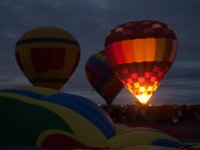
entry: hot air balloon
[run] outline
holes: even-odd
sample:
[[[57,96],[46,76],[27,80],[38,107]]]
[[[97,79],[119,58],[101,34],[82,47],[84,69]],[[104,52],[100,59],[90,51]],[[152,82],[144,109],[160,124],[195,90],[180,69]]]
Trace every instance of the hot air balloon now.
[[[108,105],[110,105],[113,101],[115,97],[116,97],[123,87],[122,83],[118,80],[116,76],[114,75],[112,70],[108,64],[105,55],[105,50],[104,50],[97,53],[96,53],[89,58],[85,66],[85,70],[86,74],[88,80],[92,86],[105,100]]]
[[[174,32],[166,24],[156,21],[145,20],[143,21],[129,22],[121,25],[112,30],[107,36],[105,42],[106,52],[106,56],[115,74],[120,80],[127,89],[138,99],[140,103],[145,104],[147,103],[149,99],[156,90],[164,76],[168,71],[174,60],[176,53],[177,44],[177,40]]]
[[[115,130],[113,121],[107,113],[95,103],[88,99],[77,95],[58,92],[58,90],[54,90],[47,88],[37,87],[21,87],[4,89],[0,90],[0,112],[1,116],[0,131],[0,149],[9,146],[27,146],[44,148],[69,150],[79,148],[98,147],[105,143],[110,138],[115,135]]]
[[[80,48],[79,44],[75,38],[68,32],[58,28],[54,27],[39,27],[41,28],[36,28],[29,31],[23,34],[19,39],[16,44],[15,56],[18,64],[22,71],[28,79],[34,86],[38,86],[51,88],[56,89],[60,89],[69,78],[72,74],[77,66],[80,56]]]

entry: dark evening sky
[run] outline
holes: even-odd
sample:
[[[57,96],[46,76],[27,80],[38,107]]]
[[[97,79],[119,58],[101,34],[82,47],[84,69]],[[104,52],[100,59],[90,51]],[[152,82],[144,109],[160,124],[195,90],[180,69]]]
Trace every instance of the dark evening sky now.
[[[0,65],[1,69],[0,80],[0,87],[4,88],[17,86],[30,85],[29,81],[28,81],[20,70],[16,62],[14,54],[15,46],[16,42],[20,36],[22,34],[30,29],[42,26],[52,26],[59,27],[73,34],[81,45],[81,58],[78,67],[72,76],[62,89],[63,92],[67,92],[77,94],[88,98],[99,103],[104,103],[104,101],[92,88],[86,78],[84,68],[88,58],[93,54],[103,49],[106,35],[110,30],[119,25],[129,21],[146,20],[156,20],[167,24],[175,31],[178,41],[178,47],[176,59],[170,70],[151,99],[152,103],[159,104],[173,103],[184,104],[200,104],[200,32],[200,0],[5,0],[0,1],[0,19]],[[116,97],[115,103],[127,103],[131,104],[135,102],[135,98],[125,89]]]

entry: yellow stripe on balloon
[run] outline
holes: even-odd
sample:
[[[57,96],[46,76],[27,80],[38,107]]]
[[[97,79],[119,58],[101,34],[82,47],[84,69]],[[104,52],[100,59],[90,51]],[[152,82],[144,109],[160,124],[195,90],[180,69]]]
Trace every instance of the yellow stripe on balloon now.
[[[145,43],[144,39],[136,39],[132,41],[133,43],[134,58],[135,62],[143,62],[144,60],[144,58],[145,54],[144,56]]]
[[[65,57],[64,61],[65,59],[64,66],[66,66],[70,69],[63,69],[64,71],[63,70],[63,75],[70,74],[71,73],[71,69],[75,66],[73,65],[75,60],[76,60],[77,56],[79,53],[74,53],[74,51],[68,51],[65,53]]]
[[[155,61],[156,47],[156,39],[154,38],[148,38],[144,39],[145,44],[145,48],[144,48],[143,52],[145,56],[144,61]]]

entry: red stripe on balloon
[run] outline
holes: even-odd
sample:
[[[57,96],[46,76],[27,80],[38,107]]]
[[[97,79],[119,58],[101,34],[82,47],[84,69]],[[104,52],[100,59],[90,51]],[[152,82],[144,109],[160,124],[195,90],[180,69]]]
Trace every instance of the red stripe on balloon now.
[[[59,69],[63,68],[64,64],[65,56],[65,48],[31,48],[31,53],[32,63],[34,67],[36,73],[39,73],[44,72],[50,69]]]
[[[74,139],[68,136],[60,134],[51,134],[47,136],[42,143],[41,147],[55,149],[64,150],[68,150],[78,148],[84,149],[87,148],[85,145]]]

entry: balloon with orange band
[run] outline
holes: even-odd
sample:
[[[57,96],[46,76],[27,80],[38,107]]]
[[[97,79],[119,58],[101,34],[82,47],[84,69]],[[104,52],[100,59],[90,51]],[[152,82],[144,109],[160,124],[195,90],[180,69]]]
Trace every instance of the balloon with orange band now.
[[[106,52],[106,56],[110,65],[114,71],[116,75],[124,85],[142,104],[146,104],[152,95],[156,90],[164,76],[168,71],[173,62],[176,55],[177,44],[177,40],[174,32],[166,24],[156,21],[145,20],[143,21],[129,22],[121,25],[112,30],[107,36],[105,42]]]

